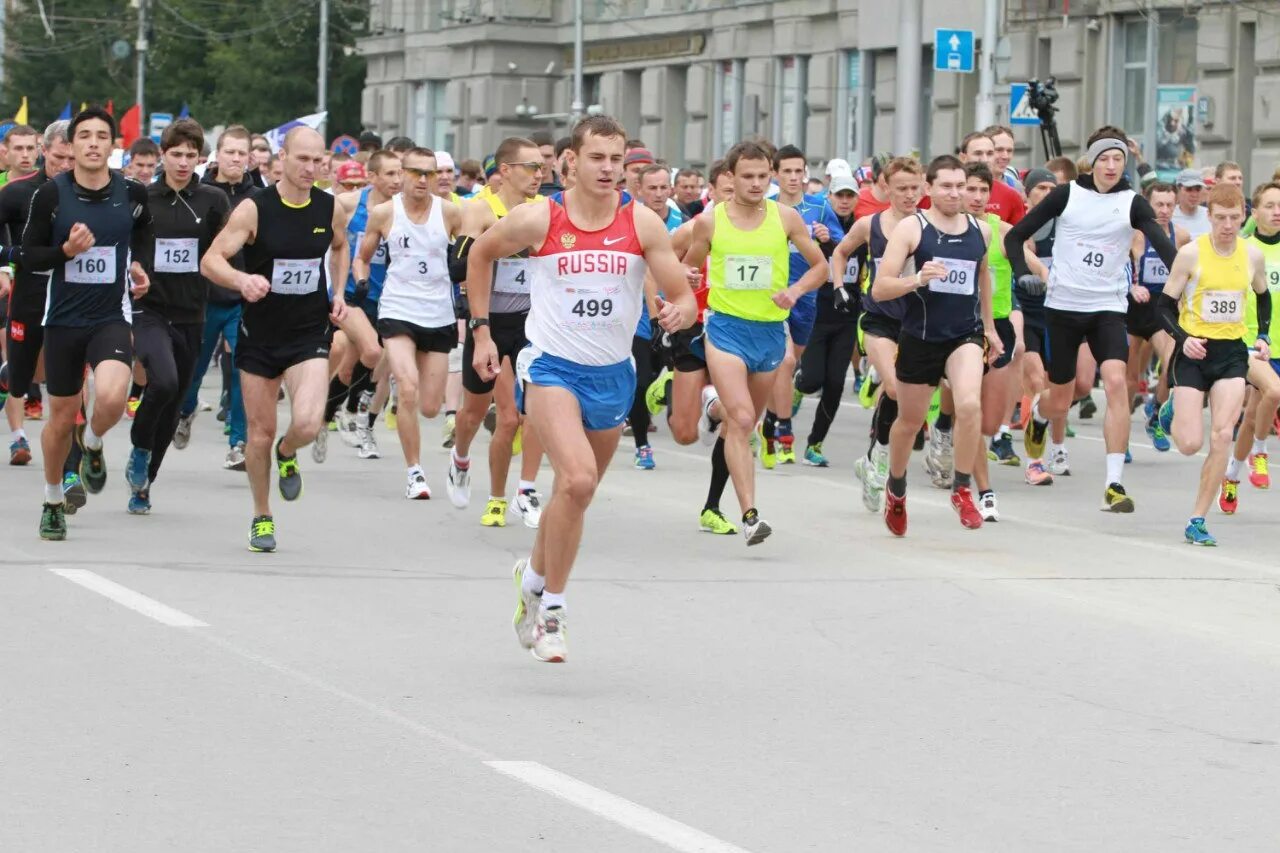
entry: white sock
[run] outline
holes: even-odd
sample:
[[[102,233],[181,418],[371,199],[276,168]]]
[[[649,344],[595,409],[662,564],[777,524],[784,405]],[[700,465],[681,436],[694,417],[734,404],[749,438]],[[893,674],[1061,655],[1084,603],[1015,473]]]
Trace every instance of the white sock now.
[[[1007,434],[1011,436],[1012,432],[1010,426],[1007,424],[1001,424],[998,429],[997,434],[1003,436]]]
[[[1229,460],[1225,476],[1227,480],[1238,481],[1240,478],[1240,472],[1244,465],[1246,460],[1241,459],[1237,459],[1232,456]]]
[[[545,579],[537,573],[531,560],[527,562],[522,574],[522,589],[527,592],[537,595],[542,595],[545,587]]]
[[[542,607],[544,611],[554,608],[566,609],[566,604],[565,597],[563,593],[558,594],[545,591],[542,594]]]
[[[420,475],[425,476],[423,469],[420,465],[409,466],[407,470],[407,476],[410,481],[414,480],[416,476]]]
[[[1124,459],[1125,455],[1122,451],[1121,453],[1106,453],[1106,473],[1107,481],[1106,485],[1119,484],[1122,482],[1122,474],[1124,467]]]
[[[44,499],[46,503],[53,504],[60,504],[64,502],[64,495],[61,484],[46,484],[44,488]]]
[[[1038,404],[1038,398],[1032,408],[1032,416],[1035,421],[1043,423],[1047,420],[1041,416]]]
[[[506,500],[504,496],[498,496],[490,495],[489,498],[490,501],[504,501]]]
[[[1065,444],[1061,444],[1051,441],[1049,442],[1047,455],[1051,457],[1057,452],[1060,451],[1066,452]]]
[[[1252,453],[1256,455],[1259,454],[1267,454],[1267,440],[1265,439],[1255,439],[1253,443]]]
[[[12,439],[15,441],[26,438],[25,430],[23,428],[19,428],[14,430],[12,434]]]
[[[518,489],[520,492],[533,491],[537,489],[534,481],[520,479]]]
[[[91,423],[86,423],[84,433],[84,446],[89,449],[94,450],[101,450],[103,445],[102,438],[94,433],[92,428]]]
[[[452,459],[457,466],[464,469],[469,467],[469,457],[460,457],[457,453],[456,448],[451,451]]]

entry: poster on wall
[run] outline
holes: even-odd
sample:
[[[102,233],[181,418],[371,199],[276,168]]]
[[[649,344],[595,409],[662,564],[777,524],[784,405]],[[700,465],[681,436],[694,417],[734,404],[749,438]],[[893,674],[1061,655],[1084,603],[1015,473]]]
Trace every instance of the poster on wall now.
[[[1196,88],[1191,86],[1157,86],[1156,160],[1155,164],[1160,180],[1172,182],[1180,170],[1194,166],[1196,150],[1195,114]]]

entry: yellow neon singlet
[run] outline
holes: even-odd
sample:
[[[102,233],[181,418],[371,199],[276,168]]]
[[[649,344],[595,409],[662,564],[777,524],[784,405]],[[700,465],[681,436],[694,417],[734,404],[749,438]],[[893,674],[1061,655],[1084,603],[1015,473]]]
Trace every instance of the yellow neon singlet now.
[[[713,311],[751,321],[774,322],[786,319],[790,312],[773,304],[772,295],[788,288],[790,255],[788,239],[775,201],[765,200],[765,218],[759,227],[746,232],[734,226],[727,213],[728,204],[715,205],[713,214],[715,223],[708,268],[709,289],[708,306]]]
[[[1236,237],[1233,253],[1224,257],[1214,249],[1211,235],[1206,234],[1197,239],[1198,262],[1180,301],[1179,326],[1190,335],[1213,340],[1244,339],[1247,333],[1245,318],[1247,307],[1247,296],[1251,288],[1251,279],[1247,242]]]

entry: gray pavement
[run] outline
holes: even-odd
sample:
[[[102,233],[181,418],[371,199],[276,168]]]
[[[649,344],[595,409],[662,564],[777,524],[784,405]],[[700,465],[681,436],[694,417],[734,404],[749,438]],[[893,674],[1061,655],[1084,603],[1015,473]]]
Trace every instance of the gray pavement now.
[[[705,447],[676,448],[663,430],[655,440],[657,471],[634,471],[626,438],[593,507],[570,595],[570,661],[562,667],[537,664],[513,639],[510,569],[534,536],[512,517],[504,530],[478,526],[487,486],[484,433],[474,452],[474,505],[458,512],[445,499],[438,423],[423,423],[433,501],[408,503],[395,435],[378,426],[384,458],[365,462],[335,439],[322,467],[301,456],[307,491],[295,505],[275,500],[280,552],[261,556],[244,550],[250,507],[244,476],[220,470],[226,444],[211,414],[201,414],[189,449],[170,452],[147,518],[125,514],[127,422],[106,436],[111,481],[71,522],[67,543],[42,543],[36,534],[42,478],[37,467],[0,470],[0,517],[4,531],[0,676],[0,851],[778,851],[1136,851],[1274,850],[1280,829],[1274,794],[1280,787],[1280,581],[1271,534],[1280,497],[1242,486],[1240,515],[1209,519],[1221,547],[1195,550],[1180,540],[1200,460],[1153,452],[1136,426],[1127,482],[1139,508],[1132,517],[1102,514],[1101,412],[1069,443],[1075,475],[1041,490],[1023,485],[1018,469],[995,469],[1004,520],[967,532],[912,460],[909,537],[897,541],[862,507],[851,464],[865,441],[867,412],[847,404],[825,446],[833,468],[786,467],[759,476],[760,507],[777,532],[759,548],[697,532],[709,466]],[[809,400],[795,422],[803,436],[814,411]],[[174,627],[173,611],[204,626]]]

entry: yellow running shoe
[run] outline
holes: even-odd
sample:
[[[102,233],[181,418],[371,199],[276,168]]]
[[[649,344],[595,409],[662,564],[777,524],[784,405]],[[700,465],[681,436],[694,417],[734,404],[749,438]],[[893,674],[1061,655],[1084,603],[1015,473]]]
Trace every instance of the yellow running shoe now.
[[[481,519],[481,525],[488,527],[505,527],[506,523],[507,501],[502,499],[490,498],[487,503],[484,513]]]
[[[522,437],[522,425],[517,427],[517,431],[515,432],[512,444],[512,454],[516,456],[521,455],[523,446]]]
[[[703,510],[700,519],[700,531],[721,535],[734,535],[738,533],[738,528],[726,519],[719,510],[707,508]]]
[[[763,431],[763,425],[756,427],[760,437],[759,452],[760,461],[766,470],[771,470],[775,467],[777,460],[775,449],[775,443],[774,439],[765,438]]]
[[[651,415],[658,415],[664,404],[668,402],[668,391],[672,378],[666,368],[664,367],[656,378],[647,388],[645,392],[645,404]]]
[[[1132,513],[1135,507],[1133,499],[1127,495],[1122,485],[1115,483],[1108,486],[1104,494],[1104,502],[1101,510],[1115,513]]]

